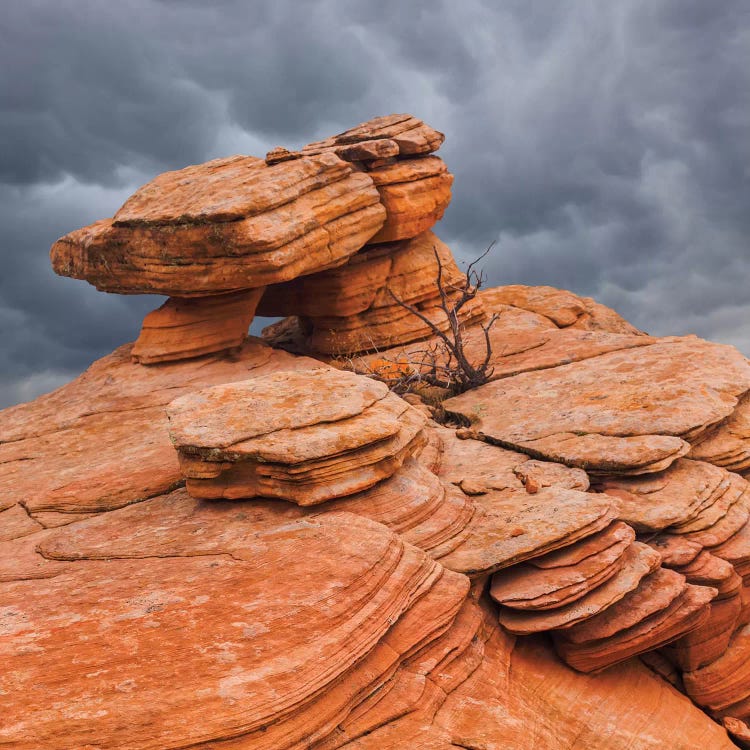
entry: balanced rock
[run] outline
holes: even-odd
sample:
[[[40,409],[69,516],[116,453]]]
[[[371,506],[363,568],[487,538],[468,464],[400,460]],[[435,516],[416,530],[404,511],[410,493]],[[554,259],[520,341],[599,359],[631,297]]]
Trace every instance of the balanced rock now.
[[[301,376],[297,372],[281,373],[249,381],[218,386],[177,399],[169,406],[170,432],[192,495],[204,498],[232,498],[279,497],[306,506],[359,492],[392,475],[409,455],[426,441],[423,429],[426,419],[421,412],[387,390],[386,385],[351,373],[329,369],[320,369]]]
[[[52,267],[59,274],[86,280],[105,292],[164,294],[174,298],[147,319],[135,353],[140,363],[147,364],[217,352],[241,344],[260,292],[247,305],[231,306],[223,294],[261,288],[340,265],[369,241],[384,242],[411,238],[430,228],[442,215],[449,202],[452,177],[440,158],[426,155],[440,146],[444,136],[410,115],[395,115],[374,120],[295,153],[281,150],[263,160],[248,156],[232,156],[160,175],[132,195],[113,217],[62,236],[51,248]],[[205,304],[189,303],[189,297],[216,297]]]
[[[750,492],[742,473],[750,471],[750,363],[734,349],[690,337],[653,339],[595,301],[563,290],[515,285],[480,291],[457,267],[450,250],[430,231],[449,203],[452,177],[435,153],[444,136],[410,115],[391,115],[292,151],[277,147],[262,160],[239,155],[161,175],[137,191],[113,217],[64,236],[51,248],[54,269],[111,292],[165,294],[171,299],[147,317],[137,343],[121,347],[60,390],[0,414],[0,648],[4,706],[0,745],[30,750],[224,748],[228,750],[369,750],[406,747],[647,750],[733,747],[723,726],[744,743],[750,718]],[[451,365],[444,338],[458,325],[468,360],[487,363],[489,383],[448,399],[438,386],[399,396],[387,387]],[[245,335],[255,313],[286,317],[262,343]],[[460,316],[447,319],[459,299]]]

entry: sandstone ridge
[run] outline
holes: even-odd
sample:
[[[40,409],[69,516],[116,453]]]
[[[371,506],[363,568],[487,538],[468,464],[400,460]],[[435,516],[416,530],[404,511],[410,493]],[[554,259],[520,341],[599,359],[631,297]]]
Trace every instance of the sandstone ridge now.
[[[440,358],[439,333],[448,330],[436,273],[455,295],[464,276],[433,228],[448,204],[452,177],[436,155],[444,136],[410,115],[390,115],[295,150],[276,148],[263,159],[240,155],[161,175],[135,193],[113,217],[65,236],[51,248],[54,269],[111,292],[166,294],[171,298],[147,317],[137,343],[122,346],[56,392],[0,413],[0,689],[4,698],[0,746],[32,750],[212,748],[350,750],[397,748],[678,749],[750,747],[750,428],[750,364],[737,350],[691,337],[650,337],[596,301],[549,287],[506,286],[484,291],[461,310],[468,356],[482,357],[488,316],[500,316],[490,332],[492,375],[487,384],[441,401],[428,388],[397,396],[390,377],[415,369],[425,348]],[[258,339],[245,336],[255,312],[286,317]]]

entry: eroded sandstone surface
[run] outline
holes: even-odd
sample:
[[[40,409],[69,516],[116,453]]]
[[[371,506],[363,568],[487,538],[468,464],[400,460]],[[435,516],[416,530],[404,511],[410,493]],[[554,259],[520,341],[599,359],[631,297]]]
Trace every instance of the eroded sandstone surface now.
[[[737,350],[692,338],[651,338],[602,305],[564,290],[516,285],[485,290],[464,307],[460,319],[468,357],[484,357],[485,323],[493,313],[489,383],[451,398],[423,389],[400,395],[388,385],[424,366],[419,353],[428,348],[440,364],[439,335],[449,329],[436,279],[441,272],[451,302],[464,278],[449,249],[431,230],[449,201],[451,177],[436,155],[444,136],[410,115],[390,115],[293,151],[278,147],[261,159],[241,155],[161,175],[135,193],[113,218],[68,234],[52,247],[53,267],[109,291],[166,293],[172,298],[147,318],[137,343],[124,345],[54,393],[0,413],[0,746],[29,750],[352,749],[716,750],[750,746],[750,495],[745,475],[750,469],[750,364]],[[260,340],[244,336],[255,311],[287,317]]]

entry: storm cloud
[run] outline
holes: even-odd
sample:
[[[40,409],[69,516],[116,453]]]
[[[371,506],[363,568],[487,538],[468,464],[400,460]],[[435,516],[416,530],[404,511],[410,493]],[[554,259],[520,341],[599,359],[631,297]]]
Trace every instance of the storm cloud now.
[[[159,172],[231,153],[261,154],[277,144],[292,148],[381,114],[409,111],[447,134],[441,154],[456,177],[453,200],[438,231],[461,260],[471,259],[495,239],[498,243],[484,265],[491,283],[551,284],[598,298],[655,335],[694,333],[750,351],[750,64],[750,6],[743,0],[621,0],[615,4],[586,0],[421,1],[294,0],[121,0],[115,4],[86,0],[5,0],[0,27],[0,213],[2,269],[0,276],[0,407],[31,398],[72,378],[96,359],[137,335],[142,316],[161,299],[101,294],[83,282],[56,278],[49,267],[48,249],[58,236],[99,218],[112,215],[131,192]]]

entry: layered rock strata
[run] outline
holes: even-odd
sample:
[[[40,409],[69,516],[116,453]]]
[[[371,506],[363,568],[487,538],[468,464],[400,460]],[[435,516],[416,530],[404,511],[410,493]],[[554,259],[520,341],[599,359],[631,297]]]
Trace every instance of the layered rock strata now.
[[[400,242],[369,246],[351,258],[347,264],[336,269],[303,277],[293,282],[269,287],[260,305],[259,314],[270,316],[299,316],[302,320],[296,344],[315,352],[336,356],[349,356],[365,351],[378,350],[417,340],[423,340],[433,335],[433,328],[404,305],[409,305],[418,311],[439,330],[446,331],[450,326],[436,282],[440,274],[449,306],[456,303],[464,277],[457,267],[448,247],[429,230],[411,239]],[[476,299],[461,307],[459,319],[465,326],[484,317],[484,310],[480,300]]]
[[[330,138],[309,144],[296,153],[277,148],[265,157],[268,164],[330,153],[361,166],[372,180],[378,191],[387,216],[385,223],[371,241],[376,242],[389,242],[411,238],[432,227],[442,216],[450,201],[453,178],[440,158],[428,155],[440,148],[445,136],[411,115],[399,114],[376,118]]]
[[[186,359],[227,350],[238,351],[243,344],[264,288],[226,294],[186,299],[170,298],[161,307],[146,316],[139,336],[133,347],[132,354],[133,360],[141,364],[149,364]]]
[[[691,450],[690,446],[732,414],[742,395],[750,389],[750,363],[733,348],[686,337],[681,339],[664,339],[624,351],[616,351],[548,369],[506,377],[446,401],[445,408],[466,418],[475,429],[497,444],[522,450],[534,456],[577,466],[595,474],[624,475],[655,473],[667,468]]]
[[[378,118],[296,152],[278,149],[263,160],[248,156],[232,156],[160,175],[132,195],[111,219],[102,220],[64,236],[53,245],[50,256],[56,273],[86,280],[108,292],[165,294],[173,298],[147,318],[135,351],[143,365],[195,356],[235,347],[247,332],[246,319],[252,319],[253,304],[232,307],[222,295],[203,304],[184,299],[254,290],[341,265],[369,241],[388,242],[413,238],[436,224],[449,202],[452,177],[440,158],[428,155],[442,144],[443,135],[408,114]],[[190,334],[196,345],[185,346]],[[256,303],[261,291],[250,295]]]
[[[304,373],[282,373],[241,383],[223,385],[185,396],[169,405],[170,434],[191,494],[200,498],[277,497],[304,505],[314,504],[359,492],[392,475],[409,455],[426,442],[423,430],[426,419],[422,413],[388,391],[383,383],[361,378],[353,374],[327,368]]]

